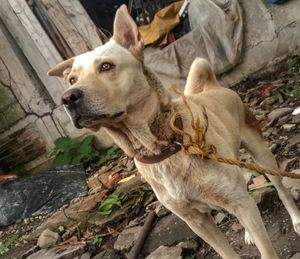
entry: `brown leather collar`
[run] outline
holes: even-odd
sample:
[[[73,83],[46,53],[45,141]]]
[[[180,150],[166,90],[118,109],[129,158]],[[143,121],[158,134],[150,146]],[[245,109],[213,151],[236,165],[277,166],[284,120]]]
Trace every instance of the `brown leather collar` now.
[[[178,135],[174,135],[170,142],[170,144],[163,149],[162,148],[161,154],[157,155],[149,156],[135,157],[137,160],[143,163],[148,164],[152,164],[160,162],[168,158],[174,154],[175,154],[181,150],[181,145],[183,142],[183,137]],[[179,117],[177,117],[174,124],[175,124],[176,127],[180,129],[183,129],[183,123],[181,118]]]

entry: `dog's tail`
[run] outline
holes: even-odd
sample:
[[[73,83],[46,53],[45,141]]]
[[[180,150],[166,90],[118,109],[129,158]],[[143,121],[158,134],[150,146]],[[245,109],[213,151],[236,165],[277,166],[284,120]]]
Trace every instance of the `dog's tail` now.
[[[187,83],[186,84],[184,94],[189,95],[196,94],[209,89],[210,88],[219,86],[219,84],[216,78],[212,68],[209,62],[206,60],[202,58],[196,58],[193,62],[190,69],[187,79]]]

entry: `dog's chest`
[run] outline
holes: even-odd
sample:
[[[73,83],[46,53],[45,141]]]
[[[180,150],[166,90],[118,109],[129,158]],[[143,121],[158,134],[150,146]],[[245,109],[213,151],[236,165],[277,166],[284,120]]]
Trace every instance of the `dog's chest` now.
[[[201,183],[205,181],[201,181],[201,175],[204,175],[204,172],[202,172],[202,168],[193,163],[193,160],[185,156],[175,154],[171,159],[167,159],[162,162],[155,164],[147,165],[139,163],[136,163],[139,170],[141,174],[145,179],[152,187],[158,196],[168,196],[177,200],[191,200],[194,198],[194,194],[197,192],[197,197],[199,200],[199,192],[203,189]],[[195,175],[198,175],[196,180]]]

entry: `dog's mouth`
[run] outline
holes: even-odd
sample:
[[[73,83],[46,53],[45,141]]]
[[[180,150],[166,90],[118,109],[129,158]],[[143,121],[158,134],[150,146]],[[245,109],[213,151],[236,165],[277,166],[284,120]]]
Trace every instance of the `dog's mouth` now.
[[[112,114],[91,115],[77,115],[72,118],[73,123],[75,127],[79,129],[86,128],[93,128],[93,127],[101,125],[101,123],[105,122],[114,121],[118,121],[122,119],[124,117],[125,113],[124,111]]]

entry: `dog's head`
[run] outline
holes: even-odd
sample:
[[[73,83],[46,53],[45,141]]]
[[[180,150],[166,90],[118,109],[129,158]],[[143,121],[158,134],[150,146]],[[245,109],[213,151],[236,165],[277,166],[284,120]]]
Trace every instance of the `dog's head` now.
[[[118,10],[115,17],[114,26],[114,33],[112,39],[108,42],[92,51],[80,55],[60,63],[49,71],[47,75],[63,77],[69,85],[69,87],[62,96],[62,101],[74,125],[78,128],[86,127],[97,131],[102,124],[121,121],[131,109],[147,95],[149,90],[147,87],[146,79],[143,73],[143,67],[142,62],[144,45],[136,25],[130,16],[125,5],[122,5]]]

